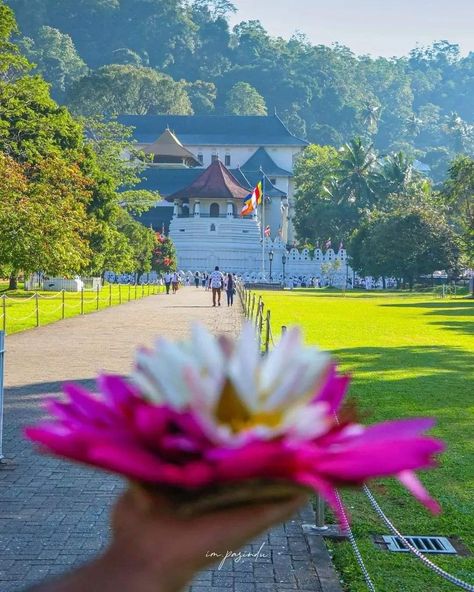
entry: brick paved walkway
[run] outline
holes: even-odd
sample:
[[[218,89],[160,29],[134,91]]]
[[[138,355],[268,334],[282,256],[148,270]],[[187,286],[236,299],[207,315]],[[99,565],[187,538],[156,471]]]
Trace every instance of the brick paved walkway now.
[[[13,592],[82,563],[101,549],[108,541],[108,516],[110,507],[122,487],[121,479],[39,454],[21,436],[23,426],[33,423],[42,415],[40,403],[45,394],[58,393],[63,380],[75,380],[91,387],[98,370],[128,374],[135,347],[139,344],[150,344],[159,332],[177,338],[187,335],[191,321],[200,320],[215,332],[234,334],[240,327],[242,319],[239,307],[214,309],[209,306],[210,293],[186,287],[175,296],[160,295],[7,337],[4,452],[8,462],[0,466],[0,592]],[[231,590],[238,592],[286,592],[290,590],[336,592],[340,591],[323,545],[316,536],[310,541],[313,555],[318,554],[317,570],[311,557],[309,544],[301,529],[301,520],[312,521],[312,511],[307,507],[298,518],[274,529],[244,550],[256,552],[264,544],[258,561],[227,562],[221,567],[198,574],[190,592],[213,592]]]

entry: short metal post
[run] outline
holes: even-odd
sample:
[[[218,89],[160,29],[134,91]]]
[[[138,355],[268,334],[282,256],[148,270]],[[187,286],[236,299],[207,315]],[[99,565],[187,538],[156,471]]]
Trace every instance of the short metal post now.
[[[122,304],[122,299],[121,288],[121,284],[118,285],[119,291],[119,304]]]
[[[112,305],[112,284],[109,284],[109,307],[113,306]]]
[[[6,332],[6,294],[2,295],[2,304],[3,322],[2,324],[3,328],[3,332]]]
[[[255,294],[253,294],[252,299],[252,304],[250,318],[252,321],[254,317],[255,301]]]
[[[128,302],[130,302],[131,296],[131,285],[129,282],[128,287]]]
[[[266,321],[266,328],[265,349],[265,354],[268,354],[269,350],[270,336],[271,331],[270,322],[271,314],[270,310],[267,310]]]
[[[142,284],[142,291],[141,296],[143,299],[144,295],[144,292],[145,288],[144,284]]]
[[[325,523],[325,503],[322,497],[318,494],[316,503],[315,522],[316,527],[322,529],[326,529],[327,527]]]
[[[260,312],[261,314],[261,306],[262,296],[259,296],[258,300],[257,309],[257,313],[255,321],[255,326],[257,329],[259,320],[258,316]]]
[[[259,347],[259,351],[261,351],[262,340],[263,326],[264,318],[263,320],[264,314],[263,316],[264,309],[264,305],[263,301],[261,302],[260,303],[260,310],[258,318],[258,331]]]
[[[137,298],[137,284],[135,281],[135,301]]]
[[[84,288],[82,285],[81,292],[81,310],[80,314],[83,315],[84,315]]]
[[[36,327],[39,327],[39,297],[38,293],[35,293],[35,299],[36,317]]]
[[[99,308],[99,300],[100,300],[99,296],[100,290],[100,286],[98,285],[96,289],[96,309],[98,312]]]
[[[61,292],[62,296],[62,320],[66,319],[65,318],[65,291],[64,288]]]
[[[3,405],[4,383],[4,366],[5,344],[5,332],[3,329],[0,333],[0,462],[4,458],[2,441],[3,439]],[[3,301],[5,302],[5,298]]]

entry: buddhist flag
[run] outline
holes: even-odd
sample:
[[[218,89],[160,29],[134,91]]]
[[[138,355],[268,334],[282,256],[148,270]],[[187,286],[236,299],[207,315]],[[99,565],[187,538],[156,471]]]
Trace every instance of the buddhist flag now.
[[[245,198],[243,207],[241,211],[241,216],[244,216],[250,214],[254,209],[252,201],[252,194],[250,194]]]
[[[250,194],[245,198],[243,207],[241,212],[241,216],[250,214],[252,211],[256,210],[258,206],[262,203],[263,194],[262,185],[262,181],[259,181],[251,194]]]
[[[263,197],[262,181],[259,181],[254,189],[252,195],[252,199],[256,201],[255,202],[256,206],[260,205],[262,201]]]
[[[269,237],[271,233],[271,229],[269,225],[267,225],[264,231],[264,233],[265,237]]]

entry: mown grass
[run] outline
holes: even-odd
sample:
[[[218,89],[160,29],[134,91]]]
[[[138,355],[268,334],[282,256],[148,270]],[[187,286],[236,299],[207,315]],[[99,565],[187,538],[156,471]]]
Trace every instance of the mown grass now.
[[[382,480],[372,485],[375,495],[388,515],[404,534],[455,536],[474,554],[474,301],[464,298],[442,300],[426,294],[366,293],[328,294],[318,290],[297,290],[293,292],[263,292],[264,303],[271,310],[273,331],[277,334],[282,325],[300,324],[304,329],[306,341],[330,350],[339,361],[343,370],[354,374],[350,392],[369,423],[398,417],[433,416],[438,420],[433,433],[447,442],[448,448],[440,459],[439,468],[421,475],[423,482],[442,505],[443,513],[435,518],[422,508],[395,480]],[[417,560],[403,553],[391,553],[377,549],[370,538],[374,534],[389,534],[372,511],[366,499],[361,492],[345,491],[343,497],[351,516],[355,535],[377,590],[381,592],[450,591],[456,588],[430,572]],[[349,592],[367,591],[349,543],[331,543],[336,565]],[[474,556],[430,556],[441,567],[474,584]]]
[[[34,292],[29,292],[22,290],[6,291],[7,284],[0,284],[0,330],[5,327],[7,335],[37,327],[36,302],[38,302],[39,318],[40,327],[63,319],[63,310],[65,319],[82,314],[88,314],[112,306],[116,306],[120,304],[156,293],[163,288],[159,286],[142,286],[116,285],[106,284],[98,293],[94,291],[84,291],[85,294],[68,292],[64,292],[64,308],[62,293],[39,291],[37,300]]]

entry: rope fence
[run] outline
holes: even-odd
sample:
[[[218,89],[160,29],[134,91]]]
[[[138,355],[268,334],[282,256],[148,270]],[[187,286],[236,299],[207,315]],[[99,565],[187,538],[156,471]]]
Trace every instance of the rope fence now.
[[[237,285],[237,292],[243,308],[245,317],[255,326],[257,333],[257,338],[262,355],[268,354],[270,346],[275,347],[271,324],[271,311],[265,308],[265,304],[261,295],[257,296],[240,282]],[[474,592],[474,585],[464,581],[439,567],[412,545],[397,529],[378,503],[368,486],[364,485],[362,490],[374,511],[383,524],[389,529],[391,533],[398,537],[409,553],[421,561],[424,566],[430,570],[437,576],[449,582],[455,586],[469,592]],[[348,538],[367,587],[370,592],[377,592],[374,584],[365,564],[345,512],[339,492],[336,492],[338,501],[343,517],[343,532]],[[314,531],[322,535],[325,530],[325,503],[318,495],[317,501],[316,522]],[[281,326],[282,335],[286,330],[286,326]]]
[[[90,297],[91,291],[82,289],[79,293],[68,292],[64,290],[48,295],[36,292],[29,296],[24,297],[11,296],[7,294],[0,295],[0,329],[6,334],[8,329],[13,330],[16,326],[26,324],[25,328],[38,327],[42,324],[49,323],[56,317],[61,320],[69,316],[83,315],[105,308],[121,304],[164,292],[164,287],[159,283],[148,283],[146,284],[110,284],[106,287],[98,287]],[[57,307],[50,307],[55,302],[59,303]],[[30,319],[34,319],[31,324]]]

